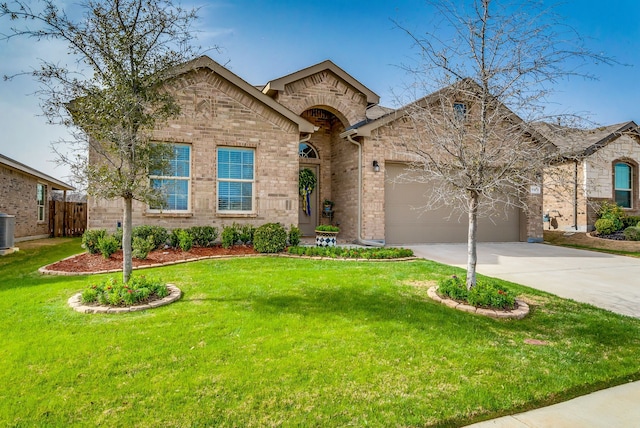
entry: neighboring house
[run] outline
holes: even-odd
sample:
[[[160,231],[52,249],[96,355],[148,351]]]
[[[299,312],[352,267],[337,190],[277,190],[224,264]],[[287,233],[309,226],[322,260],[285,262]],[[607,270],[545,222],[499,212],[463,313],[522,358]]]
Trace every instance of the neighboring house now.
[[[379,96],[329,60],[255,87],[207,57],[200,57],[179,68],[167,83],[182,106],[181,115],[153,133],[155,141],[173,144],[174,152],[171,171],[162,176],[151,175],[152,184],[169,189],[166,206],[160,209],[134,203],[133,225],[154,224],[170,228],[210,225],[220,227],[234,223],[249,223],[257,226],[269,222],[278,222],[286,226],[299,225],[304,235],[312,235],[316,225],[331,221],[340,226],[341,239],[409,244],[431,242],[467,242],[467,221],[442,210],[425,213],[412,209],[424,202],[425,185],[413,183],[397,184],[391,179],[402,172],[408,160],[395,152],[393,143],[399,132],[413,132],[405,125],[403,109],[393,110],[379,106]],[[542,236],[542,200],[540,195],[532,195],[534,210],[525,214],[514,208],[508,217],[481,220],[479,231],[479,241],[515,241],[540,240]],[[88,213],[89,228],[105,228],[112,230],[122,222],[122,201],[89,198]],[[317,185],[310,195],[308,208],[301,201],[298,185],[299,172],[309,168],[317,178]],[[335,202],[331,216],[322,215],[322,202],[326,199]]]
[[[52,195],[52,191],[57,190],[65,192],[75,190],[72,186],[5,156],[0,153],[0,212],[15,216],[15,241],[49,237],[49,201]]]
[[[557,146],[562,157],[561,162],[545,171],[543,209],[549,220],[544,227],[551,229],[587,231],[593,230],[599,206],[604,201],[618,203],[628,215],[640,215],[640,200],[638,190],[640,184],[638,171],[640,160],[640,132],[636,123],[631,121],[587,130],[583,130],[548,124],[537,124],[536,128]]]

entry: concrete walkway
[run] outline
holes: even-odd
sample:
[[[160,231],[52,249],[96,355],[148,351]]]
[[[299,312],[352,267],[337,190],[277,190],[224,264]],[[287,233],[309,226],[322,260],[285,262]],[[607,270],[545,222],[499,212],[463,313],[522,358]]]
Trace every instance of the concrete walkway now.
[[[555,294],[559,296],[594,305],[614,312],[640,318],[640,259],[539,244],[517,243],[480,243],[478,247],[478,273],[518,283]],[[474,428],[593,428],[640,427],[640,382],[633,382],[593,393],[551,406],[475,424],[470,426]],[[455,266],[466,267],[466,244],[430,244],[411,247],[417,256]]]

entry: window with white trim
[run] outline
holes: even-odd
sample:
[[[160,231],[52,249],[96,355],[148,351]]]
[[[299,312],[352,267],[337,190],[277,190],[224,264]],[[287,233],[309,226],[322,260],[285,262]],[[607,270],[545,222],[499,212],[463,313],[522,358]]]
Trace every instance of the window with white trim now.
[[[150,206],[150,210],[161,210],[167,212],[188,212],[190,209],[190,193],[191,175],[190,171],[191,159],[191,146],[186,144],[174,144],[166,143],[171,145],[171,150],[167,150],[166,168],[162,171],[158,170],[150,172],[150,182],[152,187],[160,190],[164,197],[164,203],[160,206]]]
[[[623,162],[617,162],[614,166],[614,191],[616,204],[624,208],[632,208],[632,166]]]
[[[254,168],[255,150],[248,148],[220,147],[217,151],[217,193],[218,197],[217,210],[222,213],[248,213],[254,211]]]
[[[45,222],[45,212],[46,190],[46,185],[37,182],[37,193],[36,197],[37,201],[37,222]]]

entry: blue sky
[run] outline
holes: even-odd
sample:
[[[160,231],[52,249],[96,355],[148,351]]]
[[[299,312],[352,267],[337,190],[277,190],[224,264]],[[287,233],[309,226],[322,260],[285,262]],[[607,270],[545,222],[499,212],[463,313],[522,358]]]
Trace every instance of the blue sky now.
[[[431,9],[422,0],[343,0],[307,1],[213,0],[193,4],[201,7],[198,25],[200,43],[204,47],[218,45],[221,52],[211,51],[206,53],[251,84],[261,84],[327,59],[331,60],[369,88],[381,96],[381,105],[397,107],[395,95],[414,79],[400,68],[401,64],[416,60],[409,37],[395,26],[393,19],[418,34],[427,31]],[[559,4],[556,11],[565,18],[563,22],[575,28],[586,40],[588,47],[595,52],[601,52],[629,66],[594,65],[588,71],[600,77],[595,81],[576,78],[558,84],[551,109],[560,112],[575,112],[586,115],[599,124],[609,124],[633,120],[640,123],[640,22],[640,0],[612,0],[607,2],[591,0],[568,0]],[[50,144],[66,134],[64,129],[46,124],[40,113],[36,84],[27,75],[8,82],[0,80],[0,153],[15,159],[63,180],[69,175],[67,170],[54,164]],[[65,45],[14,39],[8,43],[0,41],[0,75],[11,74],[37,66],[39,58],[66,60]],[[65,0],[71,6],[75,0]]]

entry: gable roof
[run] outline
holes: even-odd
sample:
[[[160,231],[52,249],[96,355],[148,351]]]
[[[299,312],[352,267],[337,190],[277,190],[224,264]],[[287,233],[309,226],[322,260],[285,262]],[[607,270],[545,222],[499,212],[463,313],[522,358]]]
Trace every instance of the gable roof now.
[[[556,145],[564,158],[571,158],[589,156],[612,141],[616,139],[626,132],[634,132],[638,135],[638,125],[632,121],[614,124],[593,129],[584,129],[572,128],[545,122],[538,122],[531,125]]]
[[[167,78],[175,77],[182,74],[199,69],[206,68],[223,78],[249,95],[291,121],[297,124],[301,133],[313,133],[315,130],[315,126],[263,93],[259,89],[245,81],[241,78],[206,55],[204,55],[178,66],[169,71]]]
[[[342,135],[355,135],[367,137],[370,136],[372,131],[384,125],[408,115],[413,107],[425,107],[440,98],[443,94],[450,93],[454,94],[460,91],[477,91],[480,87],[477,82],[470,78],[465,78],[404,106],[372,119],[367,119],[348,128]],[[547,144],[554,144],[536,129],[530,126],[501,102],[498,102],[500,108],[506,109],[507,115],[514,123],[518,123],[522,131],[530,135],[539,142]]]
[[[286,85],[292,82],[300,80],[323,71],[328,70],[335,74],[358,91],[366,96],[367,104],[379,104],[380,97],[331,61],[327,60],[279,78],[268,82],[262,89],[263,93],[272,96],[275,92],[284,90]]]
[[[12,169],[34,177],[48,183],[53,190],[69,190],[67,191],[76,190],[72,186],[41,172],[1,154],[0,155],[0,164]]]

